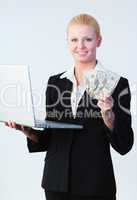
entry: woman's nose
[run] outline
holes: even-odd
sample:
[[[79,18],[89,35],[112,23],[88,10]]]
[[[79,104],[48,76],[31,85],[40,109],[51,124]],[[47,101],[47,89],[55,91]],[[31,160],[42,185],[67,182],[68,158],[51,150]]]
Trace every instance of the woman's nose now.
[[[78,44],[78,48],[84,48],[85,47],[84,42],[85,41],[79,41]]]

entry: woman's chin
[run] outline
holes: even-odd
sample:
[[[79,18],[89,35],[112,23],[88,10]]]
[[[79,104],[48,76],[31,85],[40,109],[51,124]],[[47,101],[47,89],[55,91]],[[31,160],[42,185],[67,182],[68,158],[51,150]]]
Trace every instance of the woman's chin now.
[[[82,58],[80,59],[76,59],[75,62],[78,63],[87,63],[91,62],[87,59]]]

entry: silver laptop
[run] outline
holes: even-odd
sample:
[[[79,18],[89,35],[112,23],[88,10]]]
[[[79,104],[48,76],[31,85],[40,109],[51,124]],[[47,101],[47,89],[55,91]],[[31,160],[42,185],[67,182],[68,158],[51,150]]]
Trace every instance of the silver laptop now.
[[[19,124],[37,128],[59,128],[78,129],[82,129],[83,127],[82,125],[66,123],[50,121],[46,120],[40,120],[36,119],[33,101],[30,72],[29,67],[28,65],[0,65],[0,122],[4,122],[10,120],[12,120]]]

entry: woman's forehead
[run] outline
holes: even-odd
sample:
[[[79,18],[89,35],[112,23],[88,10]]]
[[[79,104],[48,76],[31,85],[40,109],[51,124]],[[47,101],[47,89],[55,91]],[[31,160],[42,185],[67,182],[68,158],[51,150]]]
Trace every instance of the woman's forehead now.
[[[91,35],[91,36],[96,34],[95,29],[95,28],[89,25],[84,25],[80,24],[78,25],[71,25],[68,29],[68,35],[70,36],[75,35],[79,36],[77,35]]]

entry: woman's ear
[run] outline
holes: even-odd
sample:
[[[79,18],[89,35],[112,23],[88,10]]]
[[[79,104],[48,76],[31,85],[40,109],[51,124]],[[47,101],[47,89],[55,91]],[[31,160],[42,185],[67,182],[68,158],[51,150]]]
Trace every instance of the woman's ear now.
[[[97,42],[97,47],[99,47],[100,46],[102,41],[102,37],[100,37],[102,36],[98,37]]]

